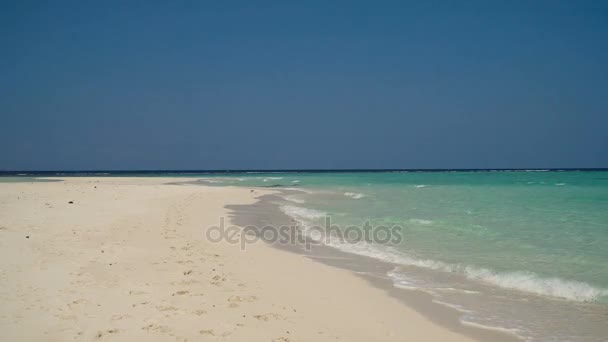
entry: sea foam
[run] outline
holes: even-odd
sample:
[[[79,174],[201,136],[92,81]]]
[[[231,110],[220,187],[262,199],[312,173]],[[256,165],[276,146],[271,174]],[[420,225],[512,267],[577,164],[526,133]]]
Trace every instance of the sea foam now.
[[[214,184],[218,184],[223,183],[225,182],[223,180],[215,179],[210,179],[208,178],[204,179],[205,178],[201,179],[202,181]]]
[[[432,220],[420,219],[410,219],[409,221],[412,223],[424,225],[428,225],[433,224],[433,222]]]
[[[581,302],[592,302],[604,296],[608,296],[608,289],[598,288],[583,282],[562,279],[554,277],[548,278],[542,277],[534,273],[522,271],[498,273],[487,269],[468,266],[464,268],[464,272],[469,279],[478,280],[504,288],[513,289],[536,294],[566,299]]]
[[[347,192],[345,192],[344,195],[345,196],[355,199],[359,199],[365,197],[365,195],[361,193]]]
[[[540,295],[565,299],[580,302],[593,302],[604,296],[608,296],[608,289],[598,288],[583,282],[553,278],[545,278],[530,272],[519,271],[511,272],[497,272],[487,269],[469,265],[453,264],[435,260],[418,258],[410,256],[389,246],[380,247],[367,243],[330,243],[330,245],[343,251],[366,256],[389,262],[408,266],[412,266],[439,271],[463,274],[467,279],[505,288]]]
[[[320,211],[308,208],[301,207],[290,205],[284,205],[280,207],[280,208],[284,213],[293,218],[299,221],[303,221],[302,223],[306,224],[310,223],[309,220],[313,220],[318,219],[325,217],[327,213]]]
[[[301,204],[305,203],[305,200],[300,199],[293,196],[284,196],[283,198],[288,201],[296,203]]]

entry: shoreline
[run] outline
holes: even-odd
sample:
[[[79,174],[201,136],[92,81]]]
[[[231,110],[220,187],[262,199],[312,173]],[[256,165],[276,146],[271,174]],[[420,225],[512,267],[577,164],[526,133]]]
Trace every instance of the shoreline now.
[[[253,194],[248,188],[171,185],[166,183],[194,180],[186,178],[64,177],[62,182],[0,183],[0,254],[0,276],[4,285],[0,288],[0,325],[7,339],[30,341],[68,340],[171,341],[202,340],[267,341],[334,340],[363,341],[425,340],[472,341],[470,337],[446,328],[392,297],[383,290],[348,270],[334,267],[259,243],[248,246],[247,252],[227,243],[210,243],[202,234],[206,228],[216,225],[220,217],[230,217],[230,205],[253,205],[260,202],[258,196],[276,193],[271,189],[256,190]]]
[[[298,253],[324,264],[348,270],[434,322],[450,330],[477,340],[498,340],[515,341],[558,338],[554,340],[600,341],[605,334],[607,326],[602,323],[606,313],[606,307],[597,303],[577,302],[559,298],[553,298],[469,279],[461,274],[411,266],[407,261],[400,263],[401,259],[395,259],[380,253],[369,253],[366,249],[333,242],[328,245],[316,245],[311,253],[304,253],[296,248],[274,245],[279,248]],[[265,196],[257,205],[248,206],[252,211],[266,215],[265,222],[286,222],[279,225],[289,225],[290,215],[303,225],[315,224],[322,225],[322,219],[312,216],[326,211],[325,202],[313,197],[314,192],[306,191],[306,195],[294,196],[297,189],[283,190],[277,187],[278,194]],[[241,224],[251,220],[255,215],[251,213]],[[230,209],[248,209],[244,206]],[[424,281],[433,285],[425,287]]]
[[[365,256],[346,252],[318,243],[311,243],[311,250],[307,250],[301,245],[281,244],[266,243],[274,248],[303,256],[318,263],[350,272],[375,287],[380,289],[390,296],[409,308],[411,308],[433,322],[449,330],[474,339],[478,341],[486,341],[509,342],[524,341],[519,336],[501,329],[461,321],[459,317],[463,314],[456,309],[434,302],[432,295],[420,290],[406,290],[395,287],[392,281],[386,274],[400,265]],[[258,197],[258,202],[247,205],[232,205],[226,206],[231,212],[231,223],[241,226],[253,225],[262,226],[269,224],[276,226],[293,224],[292,218],[280,210],[276,201],[283,199],[275,194],[269,194]],[[276,190],[286,193],[294,192],[299,190]],[[255,188],[259,190],[266,190],[266,188]]]

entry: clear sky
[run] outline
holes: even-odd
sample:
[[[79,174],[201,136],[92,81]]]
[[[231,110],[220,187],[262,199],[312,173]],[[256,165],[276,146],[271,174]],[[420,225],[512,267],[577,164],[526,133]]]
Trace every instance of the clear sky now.
[[[608,1],[275,1],[163,1],[1,1],[0,12],[0,170],[371,168],[485,168],[608,167]]]

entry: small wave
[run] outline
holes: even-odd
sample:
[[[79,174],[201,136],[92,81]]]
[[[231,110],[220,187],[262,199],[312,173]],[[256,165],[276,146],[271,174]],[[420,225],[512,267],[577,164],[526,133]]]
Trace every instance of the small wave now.
[[[381,248],[365,242],[353,243],[343,243],[331,241],[330,245],[343,251],[366,256],[380,260],[386,261],[397,264],[412,266],[437,270],[449,270],[449,264],[438,261],[427,259],[419,259],[413,258],[399,251],[392,247],[387,247]]]
[[[428,225],[435,223],[431,220],[419,219],[410,219],[409,222],[417,224]]]
[[[531,272],[515,272],[497,273],[487,269],[466,266],[464,272],[469,279],[478,280],[504,288],[513,289],[536,294],[549,296],[582,302],[592,302],[604,296],[608,296],[608,289],[597,288],[586,283],[577,281],[567,280],[556,278],[543,278]]]
[[[563,183],[557,183],[554,185],[559,186],[563,186],[567,184]]]
[[[361,193],[345,192],[344,195],[348,197],[350,197],[354,199],[359,199],[365,197],[365,195]]]
[[[423,188],[427,187],[427,185],[421,184],[419,185],[414,186],[417,188]]]
[[[305,222],[309,220],[313,220],[318,219],[325,217],[327,213],[320,211],[308,208],[301,207],[289,205],[284,205],[279,208],[284,212],[284,213],[293,218],[297,220],[305,220]]]
[[[516,290],[529,293],[581,302],[593,302],[608,295],[608,289],[598,288],[583,282],[553,278],[545,278],[530,272],[507,272],[499,273],[488,269],[459,264],[452,264],[430,259],[421,259],[410,256],[392,247],[379,248],[368,243],[361,242],[359,243],[330,243],[330,245],[343,251],[362,255],[393,263],[445,272],[460,273],[470,280],[477,281],[507,289]]]
[[[313,191],[304,189],[303,188],[295,187],[285,187],[282,189],[287,190],[296,191],[308,194],[313,194]]]
[[[300,180],[293,180],[292,183],[300,183]]]
[[[284,178],[282,177],[265,177],[263,180],[263,182],[266,182],[270,180],[280,180]]]
[[[283,198],[288,201],[301,204],[306,203],[304,200],[296,198],[297,197],[291,196],[284,196]]]
[[[442,292],[453,292],[467,294],[478,294],[481,292],[477,291],[467,290],[463,289],[448,287],[442,287],[438,288],[434,288],[434,290]]]
[[[410,285],[408,283],[404,282],[400,282],[393,285],[395,286],[395,287],[407,290],[419,290],[419,287]]]
[[[211,179],[201,179],[202,181],[214,184],[224,183],[225,182],[221,180]]]
[[[464,325],[470,326],[475,328],[488,330],[501,332],[504,333],[513,335],[519,337],[521,332],[519,329],[508,328],[502,327],[490,326],[473,322],[464,319],[460,319],[460,322]]]
[[[472,311],[466,309],[459,305],[449,303],[435,299],[433,299],[432,302],[433,302],[440,305],[451,308],[462,313],[472,313]]]
[[[313,209],[289,205],[284,205],[279,208],[285,213],[301,225],[301,230],[305,236],[317,242],[322,243],[323,235],[319,230],[313,228],[313,220],[318,219],[325,217],[327,213]]]

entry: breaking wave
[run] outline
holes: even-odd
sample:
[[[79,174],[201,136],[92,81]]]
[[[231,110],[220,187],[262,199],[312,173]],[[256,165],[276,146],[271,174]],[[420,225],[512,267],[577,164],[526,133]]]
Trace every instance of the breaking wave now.
[[[344,195],[345,196],[355,199],[359,199],[365,197],[365,195],[361,193],[345,192]]]
[[[303,223],[307,224],[309,220],[313,220],[318,219],[325,217],[327,213],[320,211],[312,209],[301,207],[289,205],[284,205],[280,207],[283,212],[294,219],[298,221],[303,221]]]
[[[424,225],[428,225],[433,224],[433,222],[432,220],[418,219],[410,219],[409,221],[412,223]]]
[[[368,243],[361,242],[353,244],[345,243],[329,243],[334,247],[346,252],[362,255],[397,264],[412,266],[439,271],[463,274],[468,279],[508,289],[516,290],[539,295],[565,299],[580,302],[594,302],[608,295],[608,289],[599,288],[583,282],[558,278],[545,278],[534,273],[525,271],[503,272],[496,272],[485,268],[481,268],[469,265],[454,264],[428,259],[423,259],[412,257],[391,247],[385,247],[381,248]]]
[[[414,257],[391,246],[370,244],[366,242],[346,243],[342,241],[330,239],[327,244],[342,251],[367,256],[380,260],[406,266],[411,266],[443,272],[458,273],[470,280],[507,289],[516,290],[533,294],[569,300],[579,302],[595,302],[608,296],[608,289],[593,286],[584,282],[553,277],[544,277],[532,272],[525,271],[500,272],[471,265],[450,263],[441,261]],[[284,213],[306,226],[317,220],[327,216],[326,212],[313,209],[289,205],[279,207]],[[418,224],[429,224],[433,221],[415,219]]]

